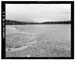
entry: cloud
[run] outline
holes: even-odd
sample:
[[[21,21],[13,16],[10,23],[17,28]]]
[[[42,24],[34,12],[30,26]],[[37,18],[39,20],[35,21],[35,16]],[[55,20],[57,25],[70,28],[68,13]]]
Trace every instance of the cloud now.
[[[42,21],[51,20],[49,21],[53,20],[51,21],[56,20],[57,21],[58,20],[62,21],[66,20],[64,21],[69,20],[70,20],[70,16],[71,10],[70,12],[71,8],[70,10],[70,4],[6,4],[6,19],[9,19],[22,21]],[[36,20],[34,20],[34,19],[35,19]]]

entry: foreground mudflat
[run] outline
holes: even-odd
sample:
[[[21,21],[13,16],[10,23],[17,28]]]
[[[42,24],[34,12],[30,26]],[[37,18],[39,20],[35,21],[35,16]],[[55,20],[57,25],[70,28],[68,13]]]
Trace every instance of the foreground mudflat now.
[[[15,25],[17,26],[13,25],[9,25],[9,27],[7,24],[6,29],[6,34],[8,38],[7,37],[7,42],[5,43],[7,43],[6,47],[14,48],[18,48],[23,46],[27,46],[27,48],[15,51],[14,49],[14,51],[10,51],[10,50],[6,52],[6,57],[28,57],[26,56],[33,57],[70,57],[71,55],[71,38],[70,36],[71,32],[70,25]],[[30,42],[34,42],[35,43],[30,43]]]

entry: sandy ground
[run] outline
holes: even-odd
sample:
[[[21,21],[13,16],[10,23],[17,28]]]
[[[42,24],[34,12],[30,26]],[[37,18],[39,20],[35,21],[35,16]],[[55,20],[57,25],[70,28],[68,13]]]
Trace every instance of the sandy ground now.
[[[26,56],[35,57],[70,57],[71,55],[71,36],[70,38],[71,32],[70,33],[71,28],[70,30],[70,25],[15,25],[17,26],[13,25],[14,26],[8,25],[10,26],[6,26],[6,35],[9,35],[7,41],[11,39],[11,40],[16,36],[13,34],[18,33],[23,33],[23,34],[27,32],[33,34],[31,35],[36,38],[33,38],[33,41],[36,41],[36,43],[30,45],[26,48],[22,50],[14,51],[7,51],[6,53],[6,57],[28,57]],[[14,43],[18,45],[22,45],[26,44],[20,41],[23,41],[20,39],[19,41],[18,37],[17,40],[15,37]],[[11,34],[12,37],[11,38],[9,37]],[[22,36],[23,35],[19,36],[22,37]],[[12,41],[11,44],[13,44]]]

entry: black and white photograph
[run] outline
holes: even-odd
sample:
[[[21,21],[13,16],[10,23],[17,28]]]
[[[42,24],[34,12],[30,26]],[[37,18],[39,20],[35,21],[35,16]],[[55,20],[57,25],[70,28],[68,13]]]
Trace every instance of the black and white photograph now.
[[[71,57],[71,6],[70,2],[69,4],[48,4],[50,3],[46,4],[33,4],[35,3],[31,4],[16,4],[12,3],[14,4],[5,4],[5,19],[2,21],[5,21],[5,34],[3,34],[3,38],[5,38],[5,57],[8,58],[14,58],[15,56],[15,58],[22,57],[20,58],[24,57],[22,58],[29,57],[27,58],[32,57],[58,57],[56,58],[64,57]],[[36,60],[41,60],[42,59],[38,59]],[[11,59],[7,59],[10,60],[11,60]],[[22,60],[21,58],[20,60]],[[33,59],[35,60],[37,59]],[[44,58],[43,60],[45,60]],[[46,60],[48,60],[47,58]],[[66,58],[65,60],[67,60]],[[13,59],[14,60],[16,59]]]

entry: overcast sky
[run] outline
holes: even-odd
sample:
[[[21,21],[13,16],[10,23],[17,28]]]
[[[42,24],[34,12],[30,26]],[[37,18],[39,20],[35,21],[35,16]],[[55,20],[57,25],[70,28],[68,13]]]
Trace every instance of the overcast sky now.
[[[48,21],[64,21],[71,20],[70,16],[71,14],[71,8],[70,4],[6,4],[6,19],[14,20],[21,21],[33,21],[37,22]]]

